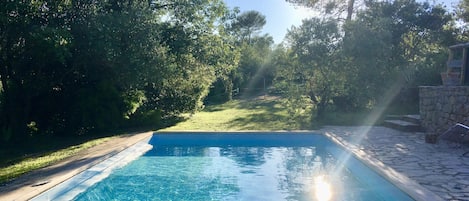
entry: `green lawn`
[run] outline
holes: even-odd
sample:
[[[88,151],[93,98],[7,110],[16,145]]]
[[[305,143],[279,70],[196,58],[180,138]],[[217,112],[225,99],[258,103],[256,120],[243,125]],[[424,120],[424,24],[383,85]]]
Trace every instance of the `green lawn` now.
[[[290,118],[287,111],[283,106],[282,99],[272,98],[268,98],[265,100],[261,97],[257,99],[239,100],[235,100],[219,105],[208,106],[203,110],[191,116],[187,115],[187,120],[160,131],[181,131],[185,130],[196,131],[229,131],[252,130],[301,130],[310,128],[306,117],[299,121]]]

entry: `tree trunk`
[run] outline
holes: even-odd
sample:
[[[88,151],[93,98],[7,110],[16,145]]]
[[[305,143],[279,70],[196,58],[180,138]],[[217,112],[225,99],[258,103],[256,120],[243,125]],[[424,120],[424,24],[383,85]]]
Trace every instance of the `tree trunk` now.
[[[231,79],[229,78],[222,78],[223,80],[223,84],[225,88],[225,99],[226,97],[225,101],[229,101],[232,100],[233,94],[233,83]]]
[[[354,4],[355,0],[350,0],[348,1],[347,12],[347,16],[346,20],[347,22],[351,21],[354,9]]]

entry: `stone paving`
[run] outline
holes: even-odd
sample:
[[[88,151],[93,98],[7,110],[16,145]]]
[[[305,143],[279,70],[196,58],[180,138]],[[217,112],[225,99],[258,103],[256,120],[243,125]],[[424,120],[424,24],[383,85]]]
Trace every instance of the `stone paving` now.
[[[327,132],[335,137],[350,149],[364,152],[411,179],[446,200],[469,200],[469,146],[463,146],[458,144],[440,141],[436,144],[429,144],[424,142],[424,133],[406,133],[383,127],[369,127],[365,126],[357,127],[343,127],[329,126],[321,129],[321,132]]]

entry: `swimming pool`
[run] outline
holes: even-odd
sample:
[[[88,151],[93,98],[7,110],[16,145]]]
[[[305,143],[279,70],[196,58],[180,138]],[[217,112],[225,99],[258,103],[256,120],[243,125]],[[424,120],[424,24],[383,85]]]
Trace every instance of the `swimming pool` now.
[[[142,155],[124,166],[120,162],[133,160],[116,159],[108,164],[114,164],[114,170],[107,165],[85,174],[81,179],[64,185],[63,189],[44,193],[35,200],[71,200],[236,200],[414,200],[406,194],[345,151],[323,135],[308,133],[164,133],[157,133],[152,138],[134,147],[130,155]]]

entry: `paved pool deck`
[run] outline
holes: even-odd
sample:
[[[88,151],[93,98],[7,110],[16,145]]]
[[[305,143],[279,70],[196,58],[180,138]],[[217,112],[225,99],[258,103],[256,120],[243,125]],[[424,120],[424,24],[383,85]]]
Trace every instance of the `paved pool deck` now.
[[[436,144],[430,144],[424,143],[424,133],[406,133],[382,127],[370,127],[366,126],[354,127],[327,126],[318,131],[331,136],[356,154],[364,155],[380,162],[412,180],[445,200],[469,200],[469,147],[443,142]],[[7,184],[0,187],[0,200],[28,200],[102,161],[116,154],[142,140],[152,136],[152,132],[124,135],[113,139],[102,144],[84,151],[55,165],[27,174]]]
[[[24,175],[5,185],[0,186],[0,200],[17,201],[28,200],[55,186],[72,177],[111,157],[114,156],[127,148],[151,136],[154,132],[147,132],[143,133],[120,135],[101,144],[80,152],[73,156],[53,165]]]
[[[320,130],[334,137],[349,149],[356,153],[372,157],[414,181],[445,200],[469,200],[469,146],[462,146],[459,144],[441,141],[436,144],[429,144],[424,141],[425,137],[424,133],[406,133],[383,127],[346,127],[328,126]]]

